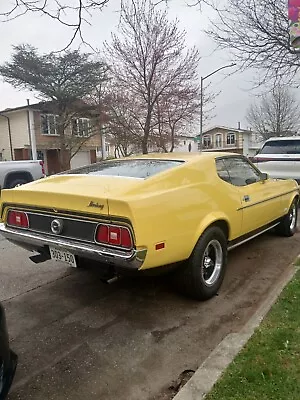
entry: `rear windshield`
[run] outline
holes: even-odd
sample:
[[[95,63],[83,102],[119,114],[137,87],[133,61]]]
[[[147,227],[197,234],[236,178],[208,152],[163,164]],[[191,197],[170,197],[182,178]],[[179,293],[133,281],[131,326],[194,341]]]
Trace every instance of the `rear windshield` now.
[[[141,159],[139,160],[126,160],[106,161],[71,170],[66,173],[71,174],[77,174],[100,175],[119,176],[145,179],[161,172],[180,165],[185,161],[171,160],[159,160]]]
[[[266,143],[260,152],[260,154],[300,154],[300,140],[275,140]]]

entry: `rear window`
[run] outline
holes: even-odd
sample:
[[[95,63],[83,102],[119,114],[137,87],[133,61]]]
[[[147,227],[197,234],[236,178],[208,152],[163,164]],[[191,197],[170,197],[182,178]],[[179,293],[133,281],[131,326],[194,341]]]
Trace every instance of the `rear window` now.
[[[300,154],[300,140],[272,140],[274,141],[267,142],[259,153],[262,154]]]
[[[171,160],[159,160],[141,159],[139,160],[128,160],[106,161],[75,169],[67,172],[69,174],[82,174],[95,175],[118,176],[144,179],[174,167],[181,165],[185,161]]]

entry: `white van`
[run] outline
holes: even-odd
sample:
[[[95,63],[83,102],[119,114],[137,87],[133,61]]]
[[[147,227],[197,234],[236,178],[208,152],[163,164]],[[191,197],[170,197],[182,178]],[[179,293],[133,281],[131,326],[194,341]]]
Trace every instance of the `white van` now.
[[[296,180],[300,185],[300,136],[294,136],[292,137],[272,137],[266,141],[257,155],[251,158],[251,160],[259,169],[261,171],[268,174],[272,178],[284,179],[291,178]]]

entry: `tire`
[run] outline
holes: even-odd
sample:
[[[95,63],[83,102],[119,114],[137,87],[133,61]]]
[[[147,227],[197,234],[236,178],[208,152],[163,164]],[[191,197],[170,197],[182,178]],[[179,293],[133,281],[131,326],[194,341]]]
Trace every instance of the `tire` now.
[[[19,178],[14,180],[10,182],[9,181],[8,187],[9,189],[20,186],[29,182],[25,179]]]
[[[285,215],[282,219],[280,223],[276,228],[277,235],[278,234],[282,236],[289,237],[290,237],[294,235],[296,231],[297,227],[298,209],[298,200],[294,199],[290,207],[288,214]]]
[[[223,281],[225,273],[227,261],[227,239],[222,229],[216,226],[212,226],[205,231],[199,239],[191,255],[186,264],[182,268],[175,272],[175,282],[178,290],[188,296],[197,300],[206,300],[216,295]]]

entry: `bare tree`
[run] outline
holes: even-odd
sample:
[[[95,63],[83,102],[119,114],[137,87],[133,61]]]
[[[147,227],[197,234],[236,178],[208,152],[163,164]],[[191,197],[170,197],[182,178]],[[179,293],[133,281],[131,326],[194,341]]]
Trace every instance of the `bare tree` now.
[[[106,79],[107,66],[102,62],[91,59],[90,55],[76,51],[68,51],[59,55],[51,53],[40,56],[34,47],[27,45],[15,46],[11,62],[7,62],[0,67],[0,73],[6,82],[19,89],[30,89],[36,91],[43,100],[50,100],[52,113],[56,115],[55,122],[55,130],[58,134],[58,138],[60,151],[60,164],[62,170],[68,169],[71,158],[78,152],[91,136],[97,133],[97,124],[93,124],[70,135],[67,134],[67,129],[71,127],[75,118],[79,118],[88,115],[96,115],[95,110],[81,100],[92,91],[101,81]],[[84,131],[84,135],[80,133]]]
[[[228,0],[227,5],[222,9],[217,9],[218,18],[207,32],[209,36],[213,38],[219,48],[230,50],[232,59],[235,62],[244,70],[248,68],[254,68],[262,72],[257,80],[258,86],[273,80],[282,80],[297,81],[298,77],[296,75],[300,67],[300,58],[290,46],[289,37],[289,24],[286,0]]]
[[[142,152],[147,154],[149,139],[157,122],[155,118],[155,106],[160,99],[172,96],[172,91],[177,87],[193,87],[196,94],[198,83],[197,68],[199,60],[199,54],[195,48],[187,49],[185,43],[185,33],[179,30],[177,20],[169,22],[166,11],[161,11],[152,7],[151,3],[146,0],[141,0],[138,5],[124,7],[121,19],[119,35],[113,34],[111,43],[106,45],[108,60],[114,78],[119,89],[133,99],[133,103],[127,105],[131,110],[130,114],[135,118],[140,132]],[[186,102],[183,97],[182,102]]]
[[[32,0],[11,0],[1,5],[0,14],[2,21],[10,21],[30,13],[37,13],[49,17],[49,19],[57,21],[62,24],[71,29],[72,33],[70,38],[64,49],[64,50],[69,47],[76,37],[78,37],[85,43],[83,28],[85,24],[90,24],[90,19],[93,13],[103,11],[108,4],[113,2],[110,0]],[[123,12],[126,5],[124,0],[113,0],[114,3],[121,13]],[[191,6],[200,5],[203,3],[209,3],[211,0],[195,0],[187,3],[183,0],[183,3]],[[167,4],[173,0],[151,0],[150,2],[153,8],[154,7],[162,3]],[[140,0],[131,0],[131,4],[138,4]]]
[[[300,108],[291,92],[286,87],[276,86],[270,94],[263,95],[259,103],[255,103],[250,106],[246,117],[253,130],[259,133],[264,140],[265,140],[273,136],[287,136],[295,134],[298,130],[300,117]]]
[[[199,96],[198,91],[193,88],[190,89],[186,88],[174,88],[171,95],[164,96],[157,101],[154,111],[155,113],[155,118],[157,121],[157,125],[154,130],[153,139],[156,139],[156,146],[166,152],[173,152],[178,140],[179,136],[185,134],[186,136],[187,126],[199,116]]]

